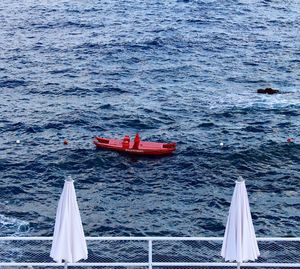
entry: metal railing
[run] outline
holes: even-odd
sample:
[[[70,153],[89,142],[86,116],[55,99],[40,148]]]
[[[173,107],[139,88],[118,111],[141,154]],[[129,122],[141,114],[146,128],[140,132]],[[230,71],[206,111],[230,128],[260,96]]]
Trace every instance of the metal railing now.
[[[187,268],[191,267],[210,268],[218,268],[229,267],[236,268],[237,264],[232,262],[224,262],[220,255],[223,238],[219,237],[86,237],[88,245],[89,255],[87,260],[74,263],[68,263],[68,266],[87,267],[141,267],[150,269],[162,267],[173,267]],[[65,263],[56,263],[49,257],[52,241],[52,237],[0,237],[0,268],[5,267],[27,267],[31,268],[36,267],[52,267],[65,266]],[[240,264],[242,268],[300,268],[300,238],[258,238],[258,243],[261,254],[256,262],[249,262]]]

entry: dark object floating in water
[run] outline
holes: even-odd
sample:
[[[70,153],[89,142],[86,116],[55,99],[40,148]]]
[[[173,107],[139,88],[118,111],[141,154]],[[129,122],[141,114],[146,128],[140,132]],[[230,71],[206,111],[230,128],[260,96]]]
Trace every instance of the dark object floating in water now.
[[[152,156],[158,156],[170,154],[176,150],[176,143],[165,143],[151,142],[141,141],[137,133],[133,142],[130,141],[130,137],[126,135],[123,140],[115,139],[111,139],[99,137],[95,137],[93,142],[97,148],[101,149],[105,149],[137,155]]]
[[[274,94],[279,93],[279,90],[274,89],[270,88],[267,88],[263,89],[259,89],[258,88],[257,93],[268,94]]]

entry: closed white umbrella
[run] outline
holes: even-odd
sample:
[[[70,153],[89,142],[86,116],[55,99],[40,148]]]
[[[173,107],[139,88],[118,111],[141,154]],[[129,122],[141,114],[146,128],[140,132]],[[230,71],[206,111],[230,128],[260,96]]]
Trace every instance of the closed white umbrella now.
[[[252,220],[245,182],[241,176],[236,183],[234,191],[231,202],[223,243],[221,252],[221,256],[227,261],[236,261],[238,264],[238,268],[240,268],[240,263],[248,261],[255,261],[260,254],[258,247]]]
[[[55,261],[60,263],[64,260],[66,268],[67,263],[74,263],[82,259],[87,259],[87,247],[78,206],[73,181],[70,176],[65,182],[63,190],[57,208],[55,225],[52,246],[51,250],[50,255]]]

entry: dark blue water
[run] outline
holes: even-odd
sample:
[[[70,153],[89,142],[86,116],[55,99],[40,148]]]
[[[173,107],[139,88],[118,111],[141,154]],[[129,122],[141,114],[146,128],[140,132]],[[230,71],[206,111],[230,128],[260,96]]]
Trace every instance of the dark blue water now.
[[[223,236],[235,179],[240,175],[245,177],[257,236],[299,236],[300,204],[300,136],[300,1],[198,1],[194,0],[178,1],[13,1],[3,0],[0,7],[0,235],[52,235],[57,204],[66,176],[71,175],[74,179],[85,232],[88,236],[129,235],[195,236]],[[120,138],[127,134],[133,137],[138,130],[143,140],[177,142],[178,148],[174,155],[162,158],[135,158],[95,149],[92,140],[95,135]],[[283,93],[276,95],[258,95],[256,89],[266,87],[278,88]],[[292,137],[295,143],[287,143],[287,137]],[[63,145],[64,138],[69,139],[69,145]]]

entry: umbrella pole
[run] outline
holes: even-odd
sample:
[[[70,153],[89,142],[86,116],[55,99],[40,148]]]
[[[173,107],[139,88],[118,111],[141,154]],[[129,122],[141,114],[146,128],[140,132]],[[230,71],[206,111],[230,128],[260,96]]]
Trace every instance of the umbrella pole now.
[[[237,269],[240,269],[240,262],[238,262],[237,265]]]
[[[66,260],[64,264],[64,269],[67,269],[68,267]]]

